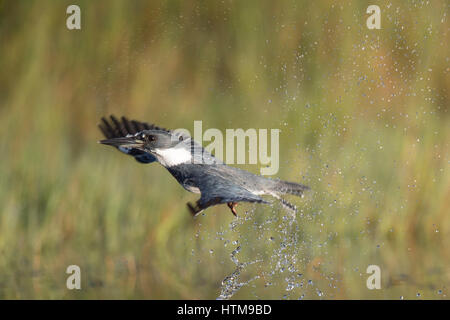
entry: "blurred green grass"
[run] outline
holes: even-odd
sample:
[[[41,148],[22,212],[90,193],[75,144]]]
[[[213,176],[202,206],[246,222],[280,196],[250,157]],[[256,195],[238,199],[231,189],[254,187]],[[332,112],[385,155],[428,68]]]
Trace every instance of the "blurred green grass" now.
[[[365,27],[367,2],[227,1],[214,3],[175,1],[77,1],[82,13],[82,30],[70,31],[65,27],[67,1],[0,1],[0,152],[0,299],[112,298],[216,298],[220,295],[221,281],[237,268],[229,256],[239,245],[238,262],[251,263],[240,271],[239,282],[250,282],[235,293],[234,298],[306,299],[331,298],[447,298],[450,281],[450,239],[449,110],[449,4],[442,0],[431,3],[396,1],[379,3],[382,16],[382,30],[369,30]],[[313,189],[304,200],[292,199],[302,210],[293,224],[280,207],[240,205],[241,219],[235,221],[226,207],[214,207],[193,221],[184,205],[198,196],[186,192],[158,165],[143,166],[95,142],[102,137],[96,127],[99,118],[110,113],[153,122],[166,127],[192,129],[194,120],[202,120],[204,128],[280,128],[280,178],[303,182]],[[373,263],[382,267],[382,290],[367,290],[365,269]],[[67,265],[81,266],[82,291],[68,291],[65,286]],[[259,167],[243,166],[256,174]]]

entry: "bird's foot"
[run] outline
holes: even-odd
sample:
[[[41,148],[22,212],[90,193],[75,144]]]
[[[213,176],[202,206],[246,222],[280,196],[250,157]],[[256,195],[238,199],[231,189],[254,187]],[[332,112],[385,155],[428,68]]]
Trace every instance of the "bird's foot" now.
[[[190,212],[194,217],[198,215],[201,211],[204,211],[197,205],[193,205],[189,202],[188,201],[187,206]]]
[[[233,215],[237,217],[237,212],[235,208],[237,206],[237,202],[228,202],[227,204],[233,214]]]

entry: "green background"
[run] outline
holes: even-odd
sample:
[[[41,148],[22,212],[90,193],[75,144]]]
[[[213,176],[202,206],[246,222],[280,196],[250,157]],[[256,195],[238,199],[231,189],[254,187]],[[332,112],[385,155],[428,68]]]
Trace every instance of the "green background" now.
[[[304,299],[422,299],[447,298],[450,283],[449,64],[449,1],[147,1],[0,1],[0,299],[91,299],[95,298],[184,299],[216,298],[221,294],[235,298]],[[294,222],[280,206],[239,205],[240,218],[235,220],[226,206],[215,206],[193,220],[184,204],[199,197],[186,191],[158,164],[143,165],[96,142],[102,137],[96,126],[101,116],[112,113],[155,123],[164,127],[193,129],[193,120],[203,120],[203,128],[280,128],[280,178],[305,183],[313,189],[303,199],[290,197],[300,210]],[[81,267],[81,290],[67,290],[65,269],[72,263]],[[81,30],[66,29],[66,8],[73,3],[81,7]],[[373,3],[381,7],[381,30],[368,30],[366,8]],[[372,264],[380,266],[382,290],[368,290],[366,268]],[[239,166],[259,173],[259,165]]]

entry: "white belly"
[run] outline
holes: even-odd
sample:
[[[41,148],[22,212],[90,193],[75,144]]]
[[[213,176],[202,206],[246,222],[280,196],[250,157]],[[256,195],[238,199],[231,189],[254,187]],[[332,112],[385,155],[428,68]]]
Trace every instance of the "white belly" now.
[[[169,149],[156,149],[155,152],[156,156],[158,160],[163,166],[168,167],[174,166],[185,163],[190,163],[192,158],[191,152],[183,148],[171,148]]]

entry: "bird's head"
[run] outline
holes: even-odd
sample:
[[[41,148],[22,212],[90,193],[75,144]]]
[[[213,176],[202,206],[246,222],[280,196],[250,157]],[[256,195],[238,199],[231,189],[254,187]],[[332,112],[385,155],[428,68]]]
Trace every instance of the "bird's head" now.
[[[170,166],[188,162],[191,158],[190,144],[184,141],[186,137],[180,134],[176,134],[161,130],[144,130],[132,135],[125,137],[114,138],[110,139],[100,140],[99,143],[113,146],[118,148],[137,149],[150,153],[156,156],[159,162],[165,166]]]
[[[144,130],[139,132],[134,135],[130,135],[126,137],[122,137],[102,140],[99,141],[99,143],[112,146],[126,148],[133,148],[141,150],[150,153],[154,153],[158,150],[162,150],[176,148],[183,141],[184,137],[181,135],[175,135],[165,131],[159,130]]]

